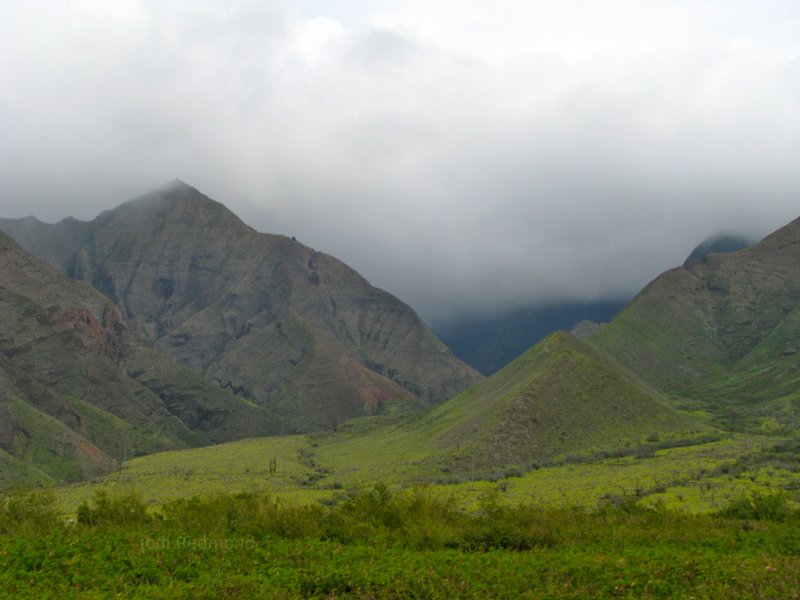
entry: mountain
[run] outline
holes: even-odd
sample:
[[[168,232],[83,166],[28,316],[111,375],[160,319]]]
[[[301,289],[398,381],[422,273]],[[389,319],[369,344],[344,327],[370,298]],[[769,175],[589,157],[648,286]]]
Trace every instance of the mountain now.
[[[696,442],[719,434],[720,429],[767,432],[796,430],[800,421],[800,229],[800,219],[744,250],[707,243],[700,256],[659,276],[603,327],[587,320],[574,326],[581,338],[562,332],[552,333],[502,369],[461,394],[415,418],[367,432],[363,439],[349,443],[379,456],[395,451],[395,468],[439,478],[489,477],[554,461],[647,452],[659,447]],[[328,455],[337,456],[336,439],[323,448]]]
[[[223,387],[267,410],[279,432],[334,428],[345,418],[384,411],[405,410],[443,401],[481,379],[479,374],[453,356],[410,308],[391,295],[376,288],[343,263],[287,237],[256,232],[219,203],[178,180],[86,222],[68,219],[52,225],[32,219],[0,220],[0,226],[25,247],[70,278],[84,280],[113,301],[136,334],[159,351]]]
[[[593,345],[610,353],[629,369],[660,390],[683,398],[687,407],[701,408],[714,414],[724,426],[742,429],[793,429],[800,421],[800,394],[796,385],[800,380],[800,347],[796,341],[800,332],[800,220],[796,220],[751,247],[728,254],[710,254],[664,273],[650,284],[607,326],[589,338]]]
[[[744,249],[752,245],[753,241],[749,238],[743,235],[734,233],[719,233],[701,242],[696,246],[687,258],[684,264],[685,267],[689,262],[699,260],[712,253],[729,253]]]
[[[416,471],[462,480],[464,476],[484,477],[558,460],[650,451],[655,448],[698,441],[719,434],[720,429],[793,432],[800,422],[800,231],[799,219],[753,246],[728,253],[709,252],[657,277],[604,327],[586,321],[575,329],[585,340],[563,332],[554,332],[484,381],[421,416],[368,434],[376,455],[386,454],[390,448],[409,448],[406,458]]]
[[[0,488],[11,482],[70,481],[108,472],[125,453],[132,455],[230,440],[275,431],[267,412],[207,382],[188,369],[142,345],[114,304],[85,283],[69,280],[22,249],[4,233],[0,232],[0,423]]]
[[[623,308],[627,299],[591,302],[564,302],[541,306],[526,307],[489,314],[466,316],[434,326],[434,332],[453,351],[456,356],[487,376],[493,374],[519,356],[548,335],[559,330],[570,330],[583,321],[608,322]]]

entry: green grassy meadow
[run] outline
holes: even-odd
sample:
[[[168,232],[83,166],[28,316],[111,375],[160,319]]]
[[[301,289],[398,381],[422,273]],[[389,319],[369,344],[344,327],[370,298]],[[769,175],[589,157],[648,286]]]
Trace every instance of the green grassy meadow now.
[[[381,483],[394,490],[423,484],[456,495],[464,507],[474,507],[481,495],[496,490],[502,502],[512,505],[531,503],[552,508],[565,507],[595,508],[630,497],[643,506],[661,506],[681,512],[701,514],[717,511],[734,499],[748,493],[796,492],[800,487],[800,462],[796,461],[797,442],[792,438],[740,434],[705,443],[591,460],[579,456],[526,472],[511,470],[489,478],[465,473],[456,482],[432,466],[436,450],[419,443],[414,434],[413,420],[381,424],[381,420],[365,419],[334,435],[308,435],[256,438],[201,448],[159,453],[129,460],[119,472],[94,481],[58,487],[59,508],[70,515],[100,489],[113,493],[137,492],[148,505],[157,506],[180,498],[227,493],[268,493],[292,502],[335,504]]]

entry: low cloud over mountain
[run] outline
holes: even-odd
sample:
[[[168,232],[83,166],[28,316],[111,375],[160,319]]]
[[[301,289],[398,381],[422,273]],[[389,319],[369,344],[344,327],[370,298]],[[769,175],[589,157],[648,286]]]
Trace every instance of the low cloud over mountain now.
[[[345,260],[374,283],[407,301],[431,321],[462,312],[484,312],[557,300],[587,301],[629,296],[661,270],[681,263],[696,242],[719,230],[740,230],[756,238],[794,217],[800,190],[799,157],[800,52],[798,10],[794,3],[720,2],[534,2],[474,3],[306,2],[129,2],[12,2],[5,4],[0,34],[0,207],[5,217],[37,216],[53,222],[69,215],[87,219],[158,182],[180,177],[221,199],[259,231],[281,231]]]

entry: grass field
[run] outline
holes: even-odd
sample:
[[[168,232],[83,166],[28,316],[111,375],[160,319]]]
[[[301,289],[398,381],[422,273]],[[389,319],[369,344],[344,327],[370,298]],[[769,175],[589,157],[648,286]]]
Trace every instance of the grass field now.
[[[408,424],[378,428],[379,435],[365,435],[365,431],[377,425],[369,419],[336,436],[294,436],[259,438],[195,449],[159,453],[130,460],[121,472],[95,481],[57,488],[59,505],[67,514],[74,514],[78,506],[101,489],[113,492],[135,490],[151,506],[190,496],[244,492],[267,492],[302,503],[337,503],[380,482],[394,490],[422,483],[456,494],[464,507],[473,506],[486,491],[499,491],[502,501],[513,505],[532,502],[547,507],[575,506],[593,508],[631,497],[648,507],[661,503],[667,508],[692,513],[714,512],[733,499],[749,492],[797,491],[800,487],[800,464],[787,449],[798,442],[769,436],[737,435],[717,441],[656,451],[639,456],[631,455],[588,461],[565,462],[523,473],[513,470],[489,479],[464,475],[456,482],[445,482],[441,473],[431,469],[430,457],[435,456],[435,449],[398,443],[408,440]]]
[[[295,498],[307,497],[311,499],[324,495],[306,485],[309,477],[313,478],[314,470],[301,462],[301,451],[309,445],[306,436],[287,436],[250,439],[195,449],[157,453],[128,461],[118,473],[98,480],[58,488],[57,498],[63,510],[72,514],[79,504],[91,498],[99,488],[112,492],[135,490],[148,504],[159,504],[176,499],[198,495],[244,492],[269,492],[290,495]],[[275,460],[275,473],[270,473],[270,463]]]

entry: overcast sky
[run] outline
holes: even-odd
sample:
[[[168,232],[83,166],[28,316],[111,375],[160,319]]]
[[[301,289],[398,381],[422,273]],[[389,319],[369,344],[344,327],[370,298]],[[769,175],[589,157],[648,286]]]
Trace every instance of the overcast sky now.
[[[718,230],[732,229],[760,236],[800,215],[800,6],[796,1],[678,0],[364,1],[100,0],[6,0],[0,4],[0,217],[33,215],[50,222],[70,215],[85,219],[178,177],[223,203],[259,230],[296,236],[302,242],[340,258],[435,321],[457,311],[486,310],[563,299],[596,299],[632,294],[665,268],[681,263],[694,245]]]

